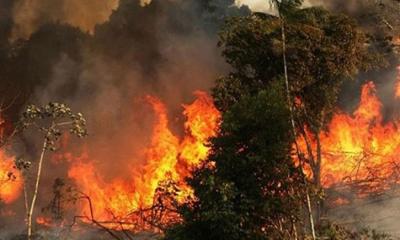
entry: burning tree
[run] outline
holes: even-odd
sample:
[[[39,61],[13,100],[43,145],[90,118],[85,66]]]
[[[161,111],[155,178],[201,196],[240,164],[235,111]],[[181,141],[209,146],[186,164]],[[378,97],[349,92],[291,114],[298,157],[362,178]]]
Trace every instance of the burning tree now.
[[[245,97],[225,112],[218,136],[211,140],[212,144],[210,156],[188,181],[196,197],[179,208],[184,221],[168,231],[165,239],[190,239],[194,240],[201,239],[237,240],[244,239],[296,239],[298,234],[297,225],[299,220],[298,215],[302,205],[302,198],[305,187],[300,172],[291,159],[291,145],[293,138],[290,131],[289,110],[286,103],[283,87],[279,84],[270,85],[270,90],[260,91],[257,95]]]
[[[214,95],[218,108],[223,111],[246,95],[253,95],[262,89],[269,88],[269,83],[275,81],[283,81],[287,75],[290,106],[292,104],[296,138],[305,140],[305,148],[296,159],[311,169],[311,179],[317,189],[321,188],[321,145],[317,134],[324,129],[334,113],[340,88],[346,80],[354,79],[360,70],[367,70],[374,66],[382,66],[376,63],[378,55],[369,51],[366,37],[357,27],[356,23],[350,18],[346,16],[333,14],[320,8],[308,8],[300,9],[290,4],[282,13],[283,19],[260,13],[256,13],[249,17],[233,18],[227,25],[221,36],[220,44],[224,47],[223,54],[235,70],[226,77],[220,79],[214,90]],[[311,138],[316,140],[316,145],[311,144]]]
[[[56,103],[50,103],[42,107],[38,107],[34,105],[29,105],[23,113],[20,120],[21,126],[21,130],[32,128],[41,133],[44,138],[39,158],[37,172],[36,170],[34,181],[34,188],[30,201],[28,198],[29,196],[27,190],[27,182],[29,179],[27,172],[31,163],[27,161],[18,161],[16,164],[19,169],[24,173],[25,181],[24,187],[25,195],[25,203],[27,214],[27,236],[29,240],[32,240],[32,218],[35,208],[36,199],[37,199],[40,182],[45,155],[47,151],[55,151],[57,142],[66,130],[71,134],[75,135],[81,138],[87,135],[86,128],[86,122],[81,113],[74,114],[71,109],[64,104]]]
[[[281,18],[261,13],[255,13],[247,17],[236,17],[228,21],[220,36],[220,44],[223,48],[223,55],[234,70],[227,76],[219,79],[213,93],[217,107],[224,113],[221,132],[212,142],[212,150],[208,161],[212,167],[203,167],[196,171],[190,182],[197,198],[194,202],[183,206],[184,223],[171,231],[166,239],[195,239],[200,236],[216,239],[255,239],[264,237],[297,239],[296,223],[301,209],[299,205],[307,194],[300,186],[312,184],[317,195],[321,187],[320,177],[321,167],[321,144],[312,145],[310,138],[316,138],[318,143],[318,134],[326,125],[334,112],[340,88],[345,81],[354,78],[360,70],[367,70],[375,64],[379,56],[369,52],[366,38],[351,18],[343,15],[336,15],[320,8],[299,8],[302,1],[274,1],[278,5]],[[301,169],[308,167],[312,173],[306,182],[297,181],[302,174],[296,175],[295,167],[284,160],[284,155],[298,164]],[[305,139],[306,149],[298,147],[296,155],[274,144],[279,142],[283,147],[290,142],[295,147],[299,139]],[[275,105],[282,100],[282,95],[270,93],[278,90],[285,81],[289,104]],[[291,203],[295,212],[287,211],[285,196],[304,196]],[[256,203],[255,199],[269,206],[278,206],[283,211],[275,214],[273,207],[263,208]],[[276,201],[277,205],[268,205],[274,198],[274,193],[280,193],[282,198]],[[280,121],[288,123],[293,120],[293,132],[290,124],[282,126],[274,121]],[[267,189],[270,194],[257,195],[261,189]],[[283,138],[291,132],[293,138]],[[267,102],[263,102],[262,96],[267,96]],[[221,227],[225,231],[217,231]],[[283,111],[289,115],[283,116]],[[256,182],[262,179],[262,184]]]

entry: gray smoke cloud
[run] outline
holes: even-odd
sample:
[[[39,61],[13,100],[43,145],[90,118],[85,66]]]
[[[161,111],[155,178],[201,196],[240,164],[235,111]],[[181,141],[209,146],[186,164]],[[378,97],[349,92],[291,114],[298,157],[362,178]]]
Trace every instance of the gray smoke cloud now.
[[[66,103],[75,111],[83,113],[87,120],[89,135],[85,140],[71,139],[65,150],[78,157],[84,149],[96,166],[96,172],[106,182],[112,181],[115,177],[128,181],[132,178],[132,166],[142,166],[144,162],[143,151],[149,144],[155,115],[144,99],[146,95],[156,96],[164,102],[168,111],[170,122],[170,128],[178,137],[183,131],[182,104],[192,102],[194,90],[209,90],[218,76],[225,73],[228,67],[220,55],[217,45],[217,32],[225,17],[232,15],[249,14],[248,7],[235,7],[233,0],[218,0],[206,1],[154,0],[145,4],[138,0],[105,1],[101,3],[90,1],[27,1],[21,0],[14,3],[11,16],[13,23],[9,32],[14,45],[13,54],[7,59],[9,68],[5,69],[4,79],[18,79],[14,84],[28,102],[42,105],[50,101]],[[51,187],[56,177],[68,180],[67,173],[71,158],[55,164],[50,154],[46,163],[40,191],[38,211],[48,205],[53,196]],[[36,162],[40,140],[35,134],[28,132],[14,147],[15,154]],[[23,199],[12,206],[17,215],[10,221],[23,222]],[[14,233],[25,229],[21,226],[9,230]],[[75,13],[75,6],[80,12]]]
[[[170,117],[170,127],[178,136],[182,131],[181,104],[193,100],[192,92],[199,89],[208,90],[218,76],[224,74],[228,68],[221,56],[217,44],[217,32],[226,16],[248,14],[250,9],[240,4],[248,4],[256,11],[269,11],[268,2],[223,0],[155,0],[151,1],[129,0],[56,0],[21,0],[5,2],[0,1],[0,17],[7,25],[0,25],[0,30],[6,34],[0,36],[0,46],[10,47],[5,54],[0,55],[0,64],[4,55],[8,56],[0,66],[0,80],[7,83],[28,101],[39,105],[52,101],[64,102],[71,106],[73,110],[83,112],[88,121],[89,137],[83,141],[72,139],[67,149],[79,155],[83,145],[87,150],[91,159],[96,163],[98,174],[105,177],[104,181],[110,181],[117,175],[129,180],[130,169],[121,166],[140,164],[144,161],[140,153],[149,141],[154,116],[150,107],[142,98],[148,94],[158,96],[167,106]],[[368,7],[361,1],[326,1],[308,0],[307,5],[312,6],[321,5],[333,11],[348,13],[355,17],[368,29],[375,18],[370,18],[360,15]],[[69,163],[67,161],[60,164],[48,163],[41,190],[39,209],[47,204],[52,196],[51,189],[54,179],[58,177],[67,178],[66,173]],[[26,136],[15,149],[16,154],[31,158],[38,153],[31,136]],[[370,32],[391,31],[385,22],[379,20],[379,29]],[[2,36],[7,36],[17,44],[11,47],[6,43],[1,41]],[[23,210],[15,210],[19,217],[18,222],[23,222]],[[398,14],[391,8],[378,7],[382,11]],[[400,26],[391,18],[386,21],[393,26]],[[0,91],[5,94],[10,91],[2,85]],[[23,209],[22,201],[13,208]],[[358,86],[349,91],[354,100],[354,91]],[[13,232],[21,230],[18,226]],[[18,43],[17,39],[25,39]]]
[[[399,221],[400,212],[398,207],[400,198],[397,192],[397,190],[385,193],[383,195],[366,199],[354,199],[352,204],[348,205],[338,206],[331,208],[328,213],[338,224],[342,224],[350,229],[368,229],[366,228],[374,229],[382,233],[390,234],[395,237],[400,236],[399,226],[398,219]]]

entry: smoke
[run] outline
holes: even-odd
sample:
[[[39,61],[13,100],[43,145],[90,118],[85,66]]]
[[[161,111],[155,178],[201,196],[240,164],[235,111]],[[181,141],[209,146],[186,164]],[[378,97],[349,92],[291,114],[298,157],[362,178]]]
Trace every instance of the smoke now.
[[[333,12],[346,14],[354,18],[362,29],[370,39],[369,43],[371,48],[376,50],[383,55],[390,65],[388,67],[380,70],[361,74],[355,82],[347,82],[342,89],[340,104],[340,108],[352,112],[359,102],[359,98],[360,86],[367,81],[374,81],[377,86],[377,91],[379,98],[383,104],[383,115],[386,121],[390,121],[398,116],[398,102],[393,100],[394,94],[394,87],[397,77],[397,67],[400,63],[400,55],[392,46],[392,41],[396,36],[400,36],[400,2],[395,0],[365,0],[361,1],[355,0],[308,0],[309,6],[321,6]],[[399,230],[399,213],[398,209],[399,199],[397,193],[398,189],[392,189],[381,196],[362,199],[349,198],[352,202],[346,205],[334,207],[328,211],[327,215],[338,223],[350,228],[360,229],[367,227],[391,234],[397,237],[400,235]],[[348,196],[354,196],[355,192],[351,192]]]
[[[262,12],[271,12],[271,5],[265,0],[236,0],[235,3],[236,4],[240,6],[241,5],[246,5],[250,7],[253,11]]]
[[[199,29],[185,23],[188,19],[197,24],[191,16],[185,16],[181,20],[178,6],[166,1],[154,1],[142,8],[137,1],[124,1],[110,17],[110,21],[98,26],[94,31],[92,36],[87,36],[83,44],[77,50],[80,56],[77,60],[67,54],[61,54],[50,70],[48,79],[45,86],[41,85],[35,88],[32,102],[43,103],[50,101],[64,102],[84,113],[88,121],[90,135],[85,142],[90,158],[95,160],[99,169],[104,169],[102,173],[110,177],[117,175],[128,175],[130,169],[122,168],[115,166],[133,165],[141,161],[141,154],[148,143],[151,131],[153,115],[150,106],[143,100],[147,94],[154,95],[163,100],[167,105],[171,116],[178,116],[182,109],[181,104],[192,100],[192,92],[197,89],[209,90],[213,82],[225,67],[217,49],[215,36],[210,35],[207,29]],[[195,11],[194,5],[184,11]]]
[[[326,1],[320,0],[307,0],[305,3],[306,5],[311,6],[322,6],[329,9],[338,9],[342,8],[343,9],[356,10],[360,5],[359,1],[355,0],[344,1],[340,0],[330,0]]]
[[[355,200],[351,205],[338,206],[334,207],[328,211],[329,216],[333,218],[338,224],[342,224],[351,229],[363,229],[368,228],[380,231],[378,232],[389,234],[396,237],[400,235],[398,221],[400,214],[398,207],[399,201],[399,196],[395,192],[389,192],[381,196],[369,198],[370,199],[361,199]]]
[[[13,17],[14,25],[12,31],[11,39],[13,40],[21,38],[26,39],[41,26],[46,23],[57,23],[57,22],[69,24],[78,27],[83,31],[93,33],[95,25],[106,22],[107,21],[113,10],[118,7],[118,0],[47,0],[17,0],[14,6],[13,13]]]
[[[67,170],[77,157],[85,152],[96,167],[96,174],[106,182],[111,182],[117,175],[120,179],[129,180],[132,176],[132,168],[140,169],[144,162],[143,151],[149,145],[154,120],[154,114],[149,104],[144,100],[146,95],[154,95],[166,104],[170,120],[170,128],[178,137],[183,131],[182,104],[191,102],[194,98],[192,93],[196,90],[209,90],[213,85],[214,80],[226,72],[228,68],[221,56],[217,44],[217,31],[227,16],[248,14],[250,10],[246,6],[236,7],[233,0],[215,0],[209,1],[187,0],[155,0],[151,1],[131,0],[84,0],[19,0],[11,4],[9,15],[13,23],[10,28],[9,36],[13,41],[5,47],[4,60],[0,59],[0,78],[9,84],[0,84],[0,91],[7,95],[15,95],[24,100],[12,109],[8,110],[10,115],[18,115],[21,106],[27,102],[41,105],[53,101],[69,104],[75,112],[82,112],[87,120],[89,135],[84,141],[72,138],[62,151],[68,151],[71,155],[61,155],[63,161],[55,160],[55,156],[49,154],[41,184],[37,210],[47,206],[53,195],[51,187],[56,178],[68,179]],[[14,153],[34,162],[32,169],[36,168],[36,157],[41,139],[34,133],[28,131],[14,147]],[[13,206],[17,217],[9,220],[23,222],[22,199]]]
[[[398,72],[396,69],[400,62],[400,58],[399,51],[393,51],[392,40],[400,36],[400,2],[395,0],[309,0],[304,2],[304,7],[322,7],[335,13],[343,13],[352,17],[359,25],[362,30],[367,34],[370,39],[369,43],[371,48],[382,54],[389,64],[387,68],[376,71],[360,74],[356,81],[350,81],[346,82],[342,89],[339,106],[341,111],[348,111],[350,114],[359,105],[361,85],[367,81],[374,81],[377,86],[379,99],[383,104],[383,115],[386,122],[398,117],[399,102],[393,100],[394,96],[394,85],[396,81]],[[340,206],[328,207],[327,216],[338,224],[346,226],[350,229],[359,231],[361,229],[369,227],[378,231],[387,233],[397,237],[400,236],[399,227],[400,212],[398,207],[399,203],[398,189],[386,192],[381,196],[358,199],[357,194],[350,190],[346,199],[350,199],[351,203]],[[238,1],[249,5],[255,11],[261,11],[268,12],[267,1],[246,0]],[[340,187],[337,191],[343,194],[345,190]],[[328,192],[327,197],[331,196],[332,192]]]
[[[357,9],[360,5],[360,1],[354,0],[340,1],[342,0],[305,0],[303,4],[304,7],[309,7],[318,6],[330,9],[332,10],[342,8],[342,9],[353,10]],[[234,4],[240,5],[246,5],[250,7],[253,11],[262,12],[269,12],[267,13],[273,12],[273,11],[271,7],[271,3],[267,0],[236,0]]]
[[[119,5],[119,0],[87,0],[83,1],[79,0],[16,0],[13,5],[12,16],[13,23],[12,33],[10,37],[12,41],[19,39],[28,39],[30,35],[44,25],[50,23],[63,23],[80,28],[83,31],[93,34],[96,25],[101,24],[107,21],[112,13]],[[191,1],[186,2],[181,0],[172,0],[171,2],[179,3],[181,5],[209,5],[217,8],[223,6],[226,8],[234,7],[234,0],[220,1],[222,0],[210,0],[195,4]],[[235,4],[240,5],[245,4],[257,8],[264,5],[260,2],[254,3],[251,1],[243,1],[237,0]],[[142,8],[148,5],[153,1],[149,0],[138,0]],[[165,0],[168,2],[171,0]]]
[[[18,115],[20,107],[28,101],[40,105],[52,101],[62,102],[71,106],[74,111],[82,112],[88,120],[89,136],[86,140],[71,140],[66,149],[77,157],[85,148],[91,160],[95,162],[98,176],[104,176],[106,182],[118,176],[128,179],[131,172],[127,166],[140,166],[144,160],[141,154],[149,142],[154,116],[144,97],[149,94],[160,98],[167,106],[170,119],[170,127],[178,136],[182,131],[181,103],[188,103],[193,99],[192,92],[199,89],[208,91],[217,77],[225,73],[228,67],[224,62],[217,47],[217,32],[226,17],[234,15],[244,15],[249,13],[248,5],[255,11],[269,11],[268,1],[200,0],[52,0],[25,0],[7,1],[0,1],[0,21],[1,19],[0,30],[14,42],[10,44],[4,43],[4,49],[0,47],[0,81],[0,92],[12,100],[14,96],[23,99],[9,114]],[[48,161],[41,190],[38,209],[47,205],[52,196],[51,187],[54,179],[58,177],[67,178],[66,170],[73,159],[65,158],[61,165]],[[27,134],[15,148],[15,154],[25,156],[30,160],[35,160],[37,139]],[[352,10],[357,9],[351,0],[348,4],[336,4],[341,1],[314,1],[310,0],[310,4],[323,3],[325,7],[339,11],[341,5]],[[23,213],[16,210],[19,222],[23,222]],[[22,202],[16,204],[15,208],[23,209]]]

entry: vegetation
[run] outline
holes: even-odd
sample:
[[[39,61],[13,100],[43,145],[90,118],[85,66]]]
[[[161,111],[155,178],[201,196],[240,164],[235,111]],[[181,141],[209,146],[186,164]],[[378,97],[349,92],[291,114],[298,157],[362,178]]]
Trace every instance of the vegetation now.
[[[29,105],[22,115],[20,122],[21,124],[21,131],[29,128],[33,128],[44,135],[44,139],[38,163],[37,171],[33,180],[35,182],[31,200],[27,199],[29,198],[27,186],[29,181],[27,171],[29,170],[30,162],[19,160],[16,164],[18,168],[24,172],[25,180],[24,188],[25,196],[25,205],[27,213],[27,236],[28,240],[32,240],[32,220],[39,188],[45,154],[47,150],[55,151],[57,142],[60,138],[65,130],[67,130],[72,134],[81,137],[86,136],[86,127],[85,129],[86,122],[81,113],[74,114],[69,107],[63,104],[55,103],[50,103],[42,107],[38,107],[34,105]]]
[[[318,138],[318,134],[329,120],[336,105],[339,92],[343,82],[354,79],[359,71],[382,65],[377,63],[379,56],[368,49],[367,38],[357,27],[356,23],[348,16],[333,14],[320,8],[310,8],[300,9],[301,1],[276,2],[281,18],[259,13],[243,17],[235,17],[228,21],[220,36],[220,45],[223,49],[223,55],[233,70],[225,77],[219,79],[212,93],[218,108],[224,113],[220,132],[216,138],[211,140],[212,152],[203,166],[194,172],[194,176],[187,181],[194,190],[196,198],[181,206],[180,210],[183,217],[183,223],[174,227],[167,232],[165,240],[200,239],[296,239],[313,232],[303,232],[304,222],[303,216],[309,187],[318,191],[320,186],[321,150],[319,144],[315,150],[309,143],[307,153],[297,152],[300,161],[310,166],[314,176],[311,183],[306,180],[302,172],[302,165],[299,169],[293,165],[291,148],[299,136],[309,139],[309,129],[313,138]],[[288,95],[284,94],[283,87],[286,76],[288,80]],[[293,133],[290,124],[291,117],[295,124]],[[317,215],[321,214],[317,205]],[[289,71],[285,77],[285,68]],[[292,117],[290,111],[293,106]]]
[[[91,71],[85,72],[88,65],[96,71],[108,63],[119,79],[109,85],[117,85],[131,74],[119,73],[135,64],[135,77],[143,74],[148,82],[140,83],[151,89],[159,78],[159,66],[167,63],[163,51],[176,51],[169,41],[178,39],[191,32],[190,38],[206,35],[208,42],[220,28],[224,19],[230,16],[220,30],[218,45],[225,60],[230,66],[229,72],[217,80],[212,90],[214,101],[222,116],[220,128],[217,135],[209,141],[210,153],[201,165],[194,169],[187,182],[194,195],[182,203],[177,200],[179,189],[172,180],[158,186],[151,211],[166,210],[174,213],[175,220],[168,223],[157,221],[148,220],[146,224],[162,231],[164,240],[205,240],[322,239],[342,240],[349,239],[392,239],[387,235],[372,230],[352,231],[338,224],[323,221],[323,190],[321,184],[321,148],[319,133],[325,129],[335,110],[343,84],[356,79],[359,74],[385,67],[393,61],[393,37],[387,29],[399,31],[397,26],[392,26],[391,19],[379,17],[379,31],[371,27],[378,18],[359,24],[351,17],[318,7],[302,8],[303,0],[264,1],[277,9],[278,15],[252,12],[246,7],[232,7],[234,0],[188,1],[184,4],[160,0],[144,8],[134,0],[121,0],[120,8],[114,11],[107,23],[97,26],[93,35],[84,33],[77,28],[57,23],[44,25],[28,39],[10,43],[0,37],[0,80],[17,79],[11,84],[0,84],[0,92],[4,93],[7,102],[11,102],[11,120],[32,96],[33,90],[52,81],[54,64],[63,58],[74,71],[65,77],[68,88],[57,86],[61,99],[81,86],[78,78],[90,78]],[[27,232],[17,239],[42,239],[33,229],[33,222],[43,169],[48,151],[55,151],[64,131],[81,138],[87,135],[86,121],[82,114],[73,112],[66,104],[50,103],[42,107],[29,105],[23,112],[17,129],[7,129],[6,140],[20,130],[24,132],[34,130],[34,140],[40,132],[40,147],[36,170],[32,170],[32,162],[22,159],[16,159],[16,168],[20,170],[24,178],[24,186]],[[87,223],[107,232],[116,239],[124,239],[112,233],[110,222],[100,223],[95,221],[90,196],[85,196],[90,202],[91,218]],[[369,0],[363,11],[379,16],[391,11],[387,9],[379,10]],[[131,233],[123,226],[131,224],[116,218],[121,227],[121,234],[131,240]],[[54,189],[55,199],[61,197],[62,180],[58,178]],[[351,14],[351,10],[328,4],[328,8]],[[300,138],[306,143],[306,151],[302,152],[297,145]],[[91,91],[92,80],[84,84],[84,95]],[[143,215],[142,220],[146,218],[145,209],[141,208],[131,214]],[[311,177],[305,177],[304,168],[311,169]],[[55,209],[56,218],[62,218],[62,211]],[[159,19],[160,9],[168,13]],[[366,16],[353,14],[359,21]],[[167,30],[154,33],[157,27]],[[160,43],[160,38],[168,39],[167,43]],[[172,49],[159,49],[164,44]],[[53,238],[51,233],[43,239]],[[0,147],[7,141],[0,140]],[[29,183],[33,183],[33,189],[29,189]],[[381,30],[385,37],[380,39]],[[127,85],[140,85],[136,82]],[[195,24],[186,24],[195,20]],[[167,35],[174,30],[174,35]]]
[[[320,8],[293,9],[289,11],[284,11],[284,23],[285,27],[288,79],[290,88],[291,102],[295,108],[296,127],[299,134],[309,143],[310,137],[314,138],[319,142],[318,134],[330,119],[337,103],[337,99],[343,82],[355,78],[360,70],[367,70],[375,66],[382,66],[382,60],[380,64],[376,63],[381,58],[367,47],[367,38],[357,27],[356,23],[350,18],[346,16],[333,14]],[[284,78],[282,43],[280,20],[271,16],[256,14],[252,16],[229,20],[226,30],[221,34],[221,45],[224,49],[223,53],[228,62],[234,67],[235,71],[218,81],[214,94],[217,104],[221,110],[225,110],[234,102],[239,101],[243,95],[251,95],[260,90],[268,87],[268,82],[277,81]],[[321,151],[319,143],[315,149],[308,145],[307,158],[303,161],[311,166],[313,174],[313,180],[316,187],[320,188]]]
[[[340,89],[344,81],[355,78],[359,70],[367,70],[374,66],[381,66],[377,62],[377,55],[369,53],[366,43],[366,37],[357,27],[354,21],[347,16],[332,14],[325,10],[318,8],[308,8],[306,9],[296,9],[285,15],[285,29],[286,39],[287,65],[291,95],[298,103],[296,111],[296,121],[299,132],[306,138],[308,137],[304,130],[304,125],[310,130],[314,137],[318,138],[318,134],[329,120],[335,108]],[[251,16],[231,19],[221,35],[221,44],[224,56],[234,69],[228,76],[220,79],[214,89],[214,96],[218,107],[223,111],[246,95],[253,95],[261,89],[268,88],[268,82],[278,81],[284,78],[282,43],[280,20],[271,16],[260,14],[255,14]],[[307,162],[311,165],[314,175],[314,182],[319,186],[320,158],[320,149],[309,149]]]
[[[249,96],[231,107],[224,115],[224,120],[218,137],[212,140],[212,153],[202,167],[195,171],[195,175],[188,182],[195,191],[196,199],[182,206],[181,211],[184,220],[183,224],[173,228],[167,234],[166,239],[263,239],[267,238],[276,239],[290,239],[296,234],[295,230],[301,203],[301,197],[304,188],[300,172],[294,165],[290,157],[292,138],[289,126],[289,113],[281,85],[271,86],[271,91],[260,91],[256,96]]]

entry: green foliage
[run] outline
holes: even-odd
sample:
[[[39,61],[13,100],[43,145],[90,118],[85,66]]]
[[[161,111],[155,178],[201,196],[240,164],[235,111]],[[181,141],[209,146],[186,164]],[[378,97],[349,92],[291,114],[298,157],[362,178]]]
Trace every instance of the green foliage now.
[[[353,79],[360,70],[369,70],[374,64],[377,56],[370,53],[365,35],[359,30],[353,20],[343,15],[332,14],[320,8],[299,9],[301,1],[286,1],[271,1],[279,10],[281,18],[261,13],[256,13],[250,16],[232,18],[221,32],[219,45],[223,48],[223,55],[233,70],[225,77],[219,79],[212,92],[217,106],[223,113],[223,121],[218,136],[211,141],[212,152],[204,165],[195,171],[193,177],[189,181],[189,185],[194,189],[196,198],[179,208],[183,217],[183,222],[169,230],[166,235],[166,240],[227,239],[293,239],[300,212],[303,206],[304,192],[307,188],[302,175],[291,160],[293,139],[290,123],[290,114],[282,87],[284,75],[284,66],[283,55],[286,54],[290,89],[290,93],[300,101],[295,113],[298,126],[308,125],[316,134],[329,119],[334,109],[340,87],[345,80]],[[282,29],[286,37],[284,49]]]
[[[400,59],[400,47],[396,40],[396,37],[400,36],[400,5],[398,0],[382,0],[378,1],[374,0],[365,0],[361,1],[355,0],[350,0],[348,1],[327,1],[326,7],[337,12],[343,12],[354,17],[360,25],[363,30],[367,33],[369,40],[369,44],[385,56],[388,61],[397,66]]]
[[[286,51],[289,81],[291,88],[292,94],[302,101],[313,124],[319,127],[328,121],[337,100],[338,93],[343,81],[354,78],[360,70],[367,70],[375,65],[376,56],[369,53],[364,34],[358,30],[357,26],[353,20],[343,15],[336,15],[319,8],[307,8],[305,9],[295,9],[285,16]],[[219,110],[225,110],[244,95],[251,95],[268,87],[269,82],[283,78],[283,62],[281,20],[272,16],[258,13],[248,17],[241,17],[230,20],[220,35],[220,44],[223,48],[223,55],[234,70],[226,77],[219,79],[213,93]]]
[[[290,158],[292,138],[289,122],[289,113],[282,89],[279,85],[275,84],[266,91],[262,91],[255,95],[246,97],[234,105],[224,114],[220,132],[216,138],[212,139],[212,146],[211,155],[201,168],[194,172],[194,176],[189,181],[189,185],[194,189],[196,198],[182,206],[180,210],[184,220],[182,224],[175,227],[167,232],[166,239],[171,240],[183,239],[187,240],[206,239],[225,240],[246,239],[289,239],[292,235],[291,229],[292,223],[297,221],[297,217],[301,202],[298,197],[304,189],[301,176]],[[281,230],[277,225],[283,226]]]

